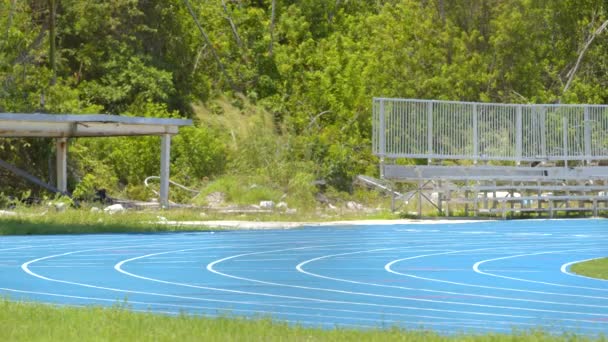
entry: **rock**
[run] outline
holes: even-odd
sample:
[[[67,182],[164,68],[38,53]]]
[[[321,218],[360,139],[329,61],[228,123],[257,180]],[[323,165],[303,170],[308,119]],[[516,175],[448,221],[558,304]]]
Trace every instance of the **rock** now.
[[[260,208],[265,209],[272,209],[276,206],[275,205],[274,201],[261,201],[259,205]]]
[[[101,210],[100,208],[96,207],[92,207],[90,210],[90,212],[100,212]]]
[[[337,207],[330,203],[328,203],[328,208],[332,210],[336,210],[337,208]]]
[[[119,213],[120,212],[124,212],[126,209],[120,204],[113,204],[115,205],[111,205],[105,208],[104,207],[104,212],[111,214]]]
[[[355,210],[360,211],[358,210],[363,210],[363,205],[360,204],[356,202],[352,201],[348,201],[346,204],[346,207],[351,210]]]
[[[286,209],[285,213],[288,214],[295,214],[297,213],[297,209],[293,208],[290,208]]]
[[[167,218],[166,218],[162,216],[157,216],[157,218],[159,221],[160,222],[166,222],[168,221]]]
[[[18,215],[14,212],[10,211],[0,210],[0,216],[13,216]]]
[[[220,192],[212,192],[205,197],[205,200],[210,207],[219,207],[223,205],[226,197],[224,193]]]
[[[324,204],[326,203],[330,203],[329,199],[322,193],[318,193],[315,195],[315,199],[319,202]]]
[[[66,203],[60,202],[56,203],[55,202],[54,206],[56,210],[56,211],[61,212],[65,211],[67,207]]]
[[[286,210],[288,207],[287,203],[282,201],[280,202],[276,205],[277,210],[278,209]]]

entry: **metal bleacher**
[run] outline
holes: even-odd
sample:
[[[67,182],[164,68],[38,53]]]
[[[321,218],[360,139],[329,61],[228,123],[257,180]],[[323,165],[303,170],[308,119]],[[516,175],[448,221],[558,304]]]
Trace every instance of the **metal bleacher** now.
[[[580,215],[590,214],[597,216],[608,211],[608,105],[520,104],[501,104],[405,99],[375,98],[373,102],[373,151],[380,159],[380,174],[384,181],[408,183],[418,194],[418,215],[422,217],[422,204],[426,201],[436,208],[440,215],[449,216],[455,208],[463,209],[465,215],[509,217],[525,213],[532,213],[547,217],[574,212]],[[409,165],[415,159],[417,165]]]

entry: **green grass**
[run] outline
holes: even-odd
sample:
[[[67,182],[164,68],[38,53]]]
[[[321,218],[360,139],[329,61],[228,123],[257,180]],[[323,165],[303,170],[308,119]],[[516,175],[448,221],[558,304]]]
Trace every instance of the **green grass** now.
[[[572,265],[570,270],[574,273],[585,276],[590,277],[604,279],[608,280],[608,257],[606,258],[596,259],[583,262]]]
[[[78,308],[53,306],[0,300],[0,340],[5,341],[167,341],[429,341],[536,341],[607,341],[605,337],[592,338],[569,334],[561,335],[551,335],[542,331],[515,331],[509,334],[495,334],[477,335],[457,332],[451,336],[442,336],[430,331],[419,330],[411,331],[395,328],[366,330],[346,329],[323,329],[292,326],[261,317],[257,319],[229,318],[230,317],[212,318],[183,315],[173,316],[133,312],[120,305],[109,308],[93,307]]]
[[[140,233],[217,230],[217,228],[211,228],[203,226],[178,226],[159,223],[159,217],[165,218],[169,221],[199,221],[222,220],[315,222],[334,220],[379,219],[395,219],[399,217],[389,212],[380,212],[373,214],[358,213],[354,212],[300,213],[294,215],[277,212],[269,214],[250,214],[246,215],[238,214],[204,213],[199,210],[178,209],[174,210],[160,210],[128,211],[111,215],[103,212],[91,212],[88,208],[75,209],[71,208],[60,212],[44,207],[23,207],[16,210],[17,215],[7,216],[0,215],[0,235],[73,234],[122,233]]]

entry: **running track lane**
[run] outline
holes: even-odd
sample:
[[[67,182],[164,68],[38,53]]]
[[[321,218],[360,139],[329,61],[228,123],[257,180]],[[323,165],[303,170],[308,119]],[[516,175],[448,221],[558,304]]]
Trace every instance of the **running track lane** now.
[[[169,314],[184,312],[211,317],[230,315],[265,317],[309,326],[366,328],[399,326],[414,329],[431,329],[441,333],[468,332],[509,332],[513,329],[543,328],[556,333],[567,331],[585,335],[608,335],[608,281],[586,278],[568,273],[572,262],[608,256],[608,220],[547,220],[372,226],[306,227],[300,229],[187,233],[29,236],[0,237],[0,295],[19,300],[68,305],[112,305],[126,300],[132,309]]]

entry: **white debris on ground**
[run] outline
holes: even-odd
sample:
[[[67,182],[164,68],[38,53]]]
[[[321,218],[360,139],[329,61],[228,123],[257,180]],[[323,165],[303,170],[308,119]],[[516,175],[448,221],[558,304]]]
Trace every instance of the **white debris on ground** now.
[[[12,211],[0,210],[0,216],[14,216],[18,214]]]
[[[196,226],[201,227],[235,229],[289,229],[303,227],[345,226],[380,225],[429,224],[446,224],[444,223],[456,224],[478,222],[477,220],[422,220],[400,219],[398,220],[365,220],[343,221],[319,222],[283,222],[269,221],[265,222],[257,221],[171,221],[160,221],[156,223],[184,227],[192,227]]]
[[[220,192],[212,192],[205,197],[205,200],[209,207],[216,208],[223,206],[225,203],[226,196],[224,193]]]
[[[359,211],[364,209],[364,207],[363,205],[353,201],[349,201],[346,203],[346,207],[351,210],[354,210]]]
[[[272,209],[276,206],[275,205],[274,201],[261,201],[259,205],[260,208],[265,209]]]
[[[104,208],[104,212],[111,214],[112,214],[123,212],[127,210],[120,204],[114,204]]]

